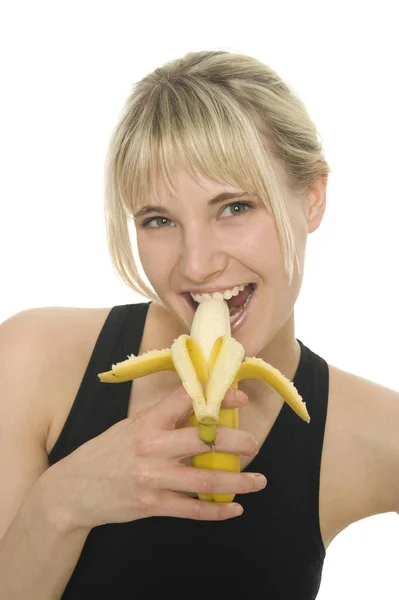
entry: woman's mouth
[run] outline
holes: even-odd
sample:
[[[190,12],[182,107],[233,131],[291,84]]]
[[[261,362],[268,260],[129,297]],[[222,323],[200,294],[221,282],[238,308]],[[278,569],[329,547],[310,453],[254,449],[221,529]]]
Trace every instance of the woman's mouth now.
[[[230,313],[230,317],[231,331],[234,332],[240,328],[248,316],[249,311],[249,307],[255,294],[256,288],[256,284],[250,283],[236,295],[228,299],[225,299],[228,305]],[[183,295],[190,309],[194,314],[199,304],[191,295],[191,293],[184,293]]]
[[[230,323],[232,332],[236,332],[242,325],[247,318],[249,311],[249,307],[252,302],[256,289],[256,284],[249,284],[245,299],[243,303],[239,306],[234,307],[230,307]]]

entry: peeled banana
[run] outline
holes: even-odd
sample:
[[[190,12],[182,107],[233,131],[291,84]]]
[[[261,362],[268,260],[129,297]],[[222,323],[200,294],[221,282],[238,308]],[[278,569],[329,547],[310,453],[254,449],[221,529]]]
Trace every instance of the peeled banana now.
[[[102,383],[117,383],[131,380],[160,371],[167,370],[177,371],[184,387],[192,400],[194,413],[189,424],[198,426],[200,438],[210,446],[211,451],[192,457],[192,465],[199,467],[240,472],[240,460],[238,455],[216,452],[212,448],[215,438],[217,424],[239,428],[238,409],[221,409],[221,404],[229,387],[237,388],[240,380],[247,378],[259,379],[274,389],[304,421],[309,422],[310,418],[305,404],[293,384],[275,368],[259,358],[245,358],[245,351],[242,345],[232,337],[229,316],[229,309],[226,301],[212,298],[202,301],[197,307],[189,336],[184,334],[175,339],[170,348],[150,351],[139,356],[131,355],[125,360],[112,366],[111,370],[97,375]],[[197,494],[200,499],[222,502],[231,502],[235,494]]]

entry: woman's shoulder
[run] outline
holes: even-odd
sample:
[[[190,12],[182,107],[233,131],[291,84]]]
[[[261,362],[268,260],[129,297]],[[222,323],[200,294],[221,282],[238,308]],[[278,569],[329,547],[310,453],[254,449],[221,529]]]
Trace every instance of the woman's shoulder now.
[[[103,325],[112,307],[91,308],[52,306],[29,308],[14,314],[0,324],[0,349],[1,363],[0,367],[2,382],[6,389],[0,410],[22,415],[29,414],[31,429],[36,428],[36,438],[45,440],[46,447],[49,443],[48,434],[51,430],[51,423],[63,418],[68,411],[76,395],[94,346]]]
[[[331,427],[343,434],[348,433],[351,443],[369,444],[373,454],[377,449],[376,443],[383,444],[386,437],[392,435],[399,425],[399,391],[367,378],[344,370],[329,364],[329,394],[330,398],[328,414]],[[397,447],[399,454],[399,436]]]
[[[70,366],[75,358],[79,360],[82,355],[90,351],[111,309],[110,307],[95,308],[59,306],[30,308],[17,312],[0,324],[0,341],[7,349],[3,348],[3,352],[8,355],[18,356],[38,369],[45,368],[49,378],[54,370]]]
[[[111,309],[110,307],[100,308],[50,306],[48,307],[38,307],[25,309],[12,315],[0,324],[0,341],[7,346],[8,353],[4,347],[3,352],[8,355],[12,353],[25,357],[37,364],[45,358],[46,362],[51,361],[53,367],[58,363],[62,353],[72,349],[76,352],[83,350],[92,343],[93,337],[97,335]],[[65,355],[64,360],[69,359]]]
[[[81,318],[85,319],[99,315],[107,315],[112,307],[83,307],[61,306],[42,306],[38,307],[27,308],[13,314],[1,323],[1,330],[4,331],[12,329],[16,331],[18,327],[38,327],[46,329],[51,328],[54,324],[61,327],[65,324],[65,320],[75,320]]]
[[[323,458],[321,474],[321,507],[325,520],[333,524],[336,533],[351,523],[374,514],[399,510],[399,392],[371,380],[329,365],[329,400],[323,451]]]

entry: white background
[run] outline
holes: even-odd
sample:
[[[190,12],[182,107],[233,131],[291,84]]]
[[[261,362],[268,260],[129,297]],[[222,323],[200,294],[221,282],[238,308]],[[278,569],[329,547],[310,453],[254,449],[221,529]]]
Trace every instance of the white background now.
[[[133,83],[164,62],[192,50],[221,49],[251,54],[276,69],[303,99],[322,136],[327,158],[333,170],[328,185],[328,204],[322,227],[309,238],[305,279],[297,307],[297,336],[325,359],[339,367],[399,390],[398,340],[398,179],[399,89],[397,84],[399,47],[396,2],[286,2],[280,1],[202,2],[42,1],[10,1],[0,3],[0,54],[1,58],[0,129],[1,174],[0,183],[0,254],[1,268],[0,321],[29,307],[57,305],[97,307],[142,300],[116,279],[108,256],[103,219],[103,164],[109,136]],[[319,600],[399,599],[397,576],[399,517],[394,513],[373,517],[353,525],[335,539],[328,550]]]

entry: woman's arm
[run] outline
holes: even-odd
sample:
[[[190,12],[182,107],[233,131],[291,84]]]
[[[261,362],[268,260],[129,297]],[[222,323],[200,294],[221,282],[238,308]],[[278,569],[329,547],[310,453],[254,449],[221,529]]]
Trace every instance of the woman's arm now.
[[[43,312],[26,311],[10,318],[0,326],[0,479],[1,483],[0,504],[0,599],[5,600],[19,600],[24,597],[33,600],[59,599],[79,557],[89,529],[76,529],[68,522],[67,513],[54,491],[57,487],[57,465],[49,469],[45,445],[49,422],[47,397],[51,393],[58,357],[53,344],[49,343]]]
[[[69,382],[72,372],[65,359],[77,353],[77,336],[73,335],[70,349],[64,347],[66,336],[50,318],[51,332],[43,322],[41,313],[39,326],[35,314],[18,315],[0,327],[0,477],[4,490],[0,495],[0,600],[11,600],[23,598],[42,600],[59,598],[75,566],[90,528],[108,523],[120,523],[153,516],[169,516],[201,520],[222,520],[237,517],[242,511],[236,503],[218,503],[203,501],[182,493],[250,493],[262,490],[266,482],[262,475],[200,469],[182,464],[180,459],[209,451],[208,445],[199,438],[196,427],[176,427],[192,413],[192,401],[182,385],[134,417],[124,419],[89,441],[49,468],[46,449],[46,443],[57,391]],[[259,448],[253,436],[246,431],[220,426],[215,444],[215,451],[255,456]],[[230,389],[223,400],[226,408],[241,407],[248,399],[243,392]]]
[[[5,600],[19,600],[24,597],[33,600],[58,600],[61,596],[78,560],[89,530],[75,529],[62,512],[61,506],[50,505],[47,501],[47,486],[53,487],[56,483],[56,478],[50,476],[50,469],[35,483],[0,542],[0,599]]]

